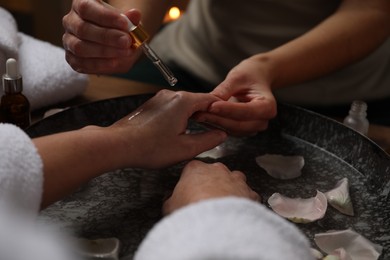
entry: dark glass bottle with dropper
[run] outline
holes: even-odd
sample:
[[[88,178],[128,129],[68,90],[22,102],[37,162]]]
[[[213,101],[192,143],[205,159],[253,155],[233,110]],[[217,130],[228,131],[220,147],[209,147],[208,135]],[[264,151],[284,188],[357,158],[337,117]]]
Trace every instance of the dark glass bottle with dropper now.
[[[6,63],[6,74],[4,74],[2,79],[4,95],[1,97],[1,101],[0,108],[3,122],[11,123],[16,125],[23,129],[27,128],[30,124],[31,120],[30,111],[30,104],[27,98],[22,94],[23,86],[22,77],[19,72],[18,67],[17,61],[13,58],[9,58]]]

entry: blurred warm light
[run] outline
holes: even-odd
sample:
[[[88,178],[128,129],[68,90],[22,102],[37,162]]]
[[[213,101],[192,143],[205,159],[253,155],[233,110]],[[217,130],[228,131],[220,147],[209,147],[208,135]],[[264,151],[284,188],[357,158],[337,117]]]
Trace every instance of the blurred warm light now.
[[[179,18],[181,14],[181,12],[179,8],[175,6],[173,8],[172,6],[169,10],[168,15],[169,13],[169,17],[171,20],[175,20]]]
[[[166,14],[164,20],[165,23],[173,21],[177,19],[181,16],[182,12],[177,6],[174,6],[170,8]]]

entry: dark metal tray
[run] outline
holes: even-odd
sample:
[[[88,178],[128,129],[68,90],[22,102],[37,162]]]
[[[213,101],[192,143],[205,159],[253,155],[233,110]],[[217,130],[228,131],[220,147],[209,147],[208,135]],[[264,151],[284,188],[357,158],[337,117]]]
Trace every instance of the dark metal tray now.
[[[309,224],[296,224],[312,240],[315,233],[324,232],[328,230],[351,228],[377,244],[383,246],[384,250],[380,259],[390,259],[390,157],[378,146],[367,138],[335,121],[304,109],[284,104],[278,104],[278,116],[270,122],[268,130],[250,138],[229,138],[223,147],[228,151],[227,156],[217,159],[207,158],[201,159],[208,162],[221,161],[233,170],[242,170],[247,176],[249,185],[266,199],[275,191],[291,197],[307,197],[314,196],[317,190],[326,191],[334,187],[337,181],[345,177],[349,178],[351,195],[355,211],[355,217],[345,216],[330,207],[323,219]],[[41,213],[40,220],[55,223],[79,237],[93,238],[118,237],[122,242],[121,257],[129,260],[147,232],[161,217],[161,207],[163,199],[175,185],[184,163],[168,168],[156,171],[137,169],[124,169],[107,173],[93,180],[73,194],[49,207]],[[151,94],[116,98],[95,102],[72,108],[49,117],[31,126],[27,131],[31,137],[35,137],[78,128],[91,124],[106,126],[129,113],[151,97]],[[255,157],[268,153],[291,155],[302,155],[305,159],[302,177],[292,180],[277,180],[269,176],[255,163]],[[198,124],[190,123],[189,128],[194,131],[202,129]]]

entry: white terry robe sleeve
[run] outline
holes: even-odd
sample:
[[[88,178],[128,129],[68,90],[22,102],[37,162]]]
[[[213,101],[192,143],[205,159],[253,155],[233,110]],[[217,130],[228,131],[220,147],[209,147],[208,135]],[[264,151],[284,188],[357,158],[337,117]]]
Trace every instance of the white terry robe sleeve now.
[[[40,206],[43,189],[43,163],[31,139],[19,128],[10,124],[0,124],[0,259],[25,260],[65,260],[76,259],[72,256],[70,256],[68,242],[53,231],[50,227],[37,225],[36,219]]]
[[[42,161],[36,150],[36,149],[30,138],[19,128],[10,124],[0,124],[0,201],[3,203],[11,203],[13,207],[22,208],[27,211],[30,211],[36,214],[40,207],[43,183],[43,168]]]
[[[135,260],[177,260],[230,260],[279,260],[283,259],[296,260],[306,260],[313,259],[307,239],[293,224],[280,217],[259,203],[241,198],[230,197],[224,198],[207,200],[192,204],[176,211],[159,222],[148,234],[136,253]]]

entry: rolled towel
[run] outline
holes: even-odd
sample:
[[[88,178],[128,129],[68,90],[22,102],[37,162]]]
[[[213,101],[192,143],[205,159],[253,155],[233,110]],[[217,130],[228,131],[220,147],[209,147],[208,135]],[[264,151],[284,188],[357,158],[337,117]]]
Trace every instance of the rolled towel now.
[[[31,104],[31,109],[34,110],[68,100],[84,92],[87,85],[88,79],[87,75],[80,74],[71,69],[65,59],[65,51],[61,48],[51,44],[32,37],[18,31],[16,21],[8,11],[0,7],[0,72],[2,76],[5,72],[5,66],[7,58],[14,58],[18,60],[19,70],[23,78],[23,92],[29,100]],[[0,92],[0,96],[4,93],[1,85]]]
[[[43,163],[31,139],[18,127],[10,124],[0,124],[0,141],[1,145],[0,154],[0,212],[2,203],[12,202],[10,204],[17,208],[22,208],[35,214],[39,211],[43,189]]]
[[[16,21],[10,13],[4,9],[0,7],[0,70],[1,76],[5,71],[5,62],[9,58],[13,58],[18,59],[18,50],[20,42],[20,39],[18,35],[18,31]]]
[[[83,93],[87,85],[88,79],[87,75],[81,74],[74,71],[65,60],[65,52],[63,49],[46,42],[41,41],[22,33],[18,33],[21,40],[21,44],[19,48],[19,64],[20,72],[23,77],[24,87],[23,93],[26,95],[30,102],[32,110],[51,105],[68,100]]]

